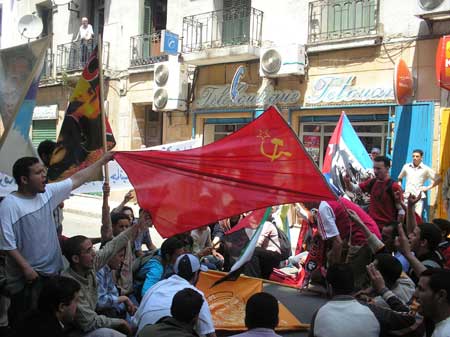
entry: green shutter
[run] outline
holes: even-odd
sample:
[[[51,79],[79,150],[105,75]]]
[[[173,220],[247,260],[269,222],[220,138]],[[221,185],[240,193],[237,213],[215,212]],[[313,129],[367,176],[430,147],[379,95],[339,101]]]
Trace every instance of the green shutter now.
[[[223,24],[222,41],[224,45],[236,45],[248,43],[250,31],[250,21],[251,5],[250,0],[224,0],[223,7]]]
[[[37,147],[42,141],[47,140],[51,140],[56,141],[56,120],[52,119],[52,120],[33,120],[32,137],[32,142],[34,147]]]

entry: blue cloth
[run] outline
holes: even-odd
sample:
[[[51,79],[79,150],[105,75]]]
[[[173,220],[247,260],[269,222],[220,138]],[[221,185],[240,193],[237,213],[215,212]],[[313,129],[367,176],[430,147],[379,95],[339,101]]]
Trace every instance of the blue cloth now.
[[[407,259],[399,252],[395,252],[394,257],[397,258],[400,262],[402,266],[402,270],[406,273],[408,273],[409,269],[410,269],[410,265]]]
[[[107,264],[104,267],[97,271],[96,276],[97,280],[98,298],[97,306],[99,309],[114,308],[118,312],[124,312],[126,309],[124,303],[118,303],[119,293],[117,288],[113,280],[112,272],[111,268]]]
[[[142,249],[142,245],[145,244],[146,244],[147,247],[151,247],[152,243],[150,233],[148,228],[146,231],[141,232],[140,231],[136,237],[135,242],[134,240],[135,251],[141,251]]]
[[[143,265],[139,273],[141,274],[145,274],[145,280],[141,291],[141,295],[143,298],[148,289],[149,289],[163,278],[164,268],[161,262],[161,259],[159,258],[152,257],[148,262]],[[158,249],[157,256],[161,257],[161,251]]]

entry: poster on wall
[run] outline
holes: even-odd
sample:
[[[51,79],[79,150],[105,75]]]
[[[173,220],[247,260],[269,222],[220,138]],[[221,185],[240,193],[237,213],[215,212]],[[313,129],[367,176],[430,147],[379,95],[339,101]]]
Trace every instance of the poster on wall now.
[[[320,158],[320,136],[308,135],[304,135],[303,138],[303,143],[307,152],[311,156],[315,163],[319,166]]]

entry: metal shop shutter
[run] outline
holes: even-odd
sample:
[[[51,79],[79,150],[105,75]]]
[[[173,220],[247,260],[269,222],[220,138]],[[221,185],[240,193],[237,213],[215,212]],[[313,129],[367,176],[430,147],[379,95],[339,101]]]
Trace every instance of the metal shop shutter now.
[[[33,120],[32,136],[32,140],[33,146],[37,148],[40,143],[45,140],[51,140],[56,141],[56,120],[53,119],[49,120]]]

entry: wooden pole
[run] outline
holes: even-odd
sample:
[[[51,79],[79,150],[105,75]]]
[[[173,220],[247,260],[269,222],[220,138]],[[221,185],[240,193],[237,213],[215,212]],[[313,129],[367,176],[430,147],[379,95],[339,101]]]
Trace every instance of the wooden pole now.
[[[99,99],[100,109],[102,124],[102,131],[103,149],[105,153],[109,150],[107,149],[106,128],[106,117],[104,105],[104,88],[103,65],[103,54],[102,35],[100,34],[98,38],[98,51],[99,73],[99,92],[100,96]],[[109,183],[109,175],[108,162],[104,166],[104,172],[105,178],[104,176],[105,183]]]

